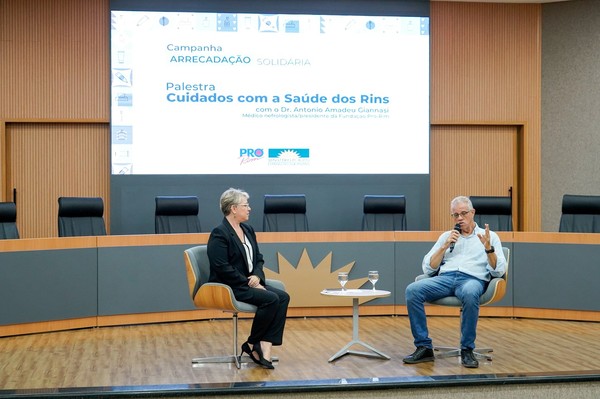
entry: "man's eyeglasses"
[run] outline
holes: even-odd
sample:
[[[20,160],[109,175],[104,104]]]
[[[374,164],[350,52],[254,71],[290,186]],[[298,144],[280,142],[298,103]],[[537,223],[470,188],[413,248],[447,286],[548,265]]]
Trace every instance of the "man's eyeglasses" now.
[[[248,203],[244,204],[237,204],[237,206],[246,207],[250,207],[250,204]]]
[[[469,211],[465,211],[458,213],[454,213],[450,215],[455,219],[457,219],[459,216],[464,218],[467,215],[471,212],[470,209]]]

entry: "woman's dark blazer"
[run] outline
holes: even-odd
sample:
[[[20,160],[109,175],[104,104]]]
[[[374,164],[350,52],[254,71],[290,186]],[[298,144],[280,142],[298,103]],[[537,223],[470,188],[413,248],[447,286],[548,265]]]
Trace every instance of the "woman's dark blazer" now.
[[[249,292],[248,277],[255,274],[260,280],[262,285],[265,286],[265,276],[263,270],[264,259],[258,247],[255,231],[250,225],[242,223],[241,227],[249,241],[252,247],[253,253],[253,269],[250,273],[247,261],[246,253],[242,243],[231,225],[225,217],[221,224],[213,229],[209,237],[207,250],[210,263],[210,274],[209,281],[214,282],[219,282],[230,286],[234,293],[236,299],[243,301],[253,295]]]

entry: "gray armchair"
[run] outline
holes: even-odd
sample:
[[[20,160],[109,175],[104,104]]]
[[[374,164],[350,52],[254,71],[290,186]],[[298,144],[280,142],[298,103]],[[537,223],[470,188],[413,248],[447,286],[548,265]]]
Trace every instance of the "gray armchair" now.
[[[184,250],[184,258],[186,267],[189,290],[192,301],[197,308],[219,310],[232,314],[233,327],[232,354],[223,356],[196,358],[192,359],[192,365],[207,363],[234,363],[239,370],[241,363],[249,361],[249,356],[238,354],[238,313],[256,313],[256,306],[242,302],[236,300],[232,290],[228,285],[208,281],[210,273],[210,268],[206,245],[201,245]],[[282,281],[267,279],[267,284],[281,290],[286,290]],[[271,361],[278,361],[274,356]]]
[[[480,306],[486,306],[499,301],[505,296],[509,269],[510,250],[505,247],[502,248],[506,261],[506,269],[505,273],[502,277],[494,278],[490,281],[486,290],[480,297]],[[436,358],[456,357],[460,356],[461,351],[460,347],[434,346],[434,351],[439,352],[435,354]],[[455,296],[450,296],[431,302],[431,304],[435,305],[461,308],[461,317],[462,315],[461,301]],[[490,353],[493,352],[493,348],[476,348],[473,352],[476,358],[481,359],[492,360]],[[416,277],[416,281],[431,277],[425,273]]]

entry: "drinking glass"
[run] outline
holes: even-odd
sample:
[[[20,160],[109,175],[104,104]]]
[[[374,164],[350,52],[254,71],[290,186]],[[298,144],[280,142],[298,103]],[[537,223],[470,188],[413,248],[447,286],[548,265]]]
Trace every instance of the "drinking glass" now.
[[[371,283],[372,283],[373,287],[373,288],[371,289],[376,290],[375,285],[379,278],[379,274],[378,271],[369,271],[368,274],[368,278]]]
[[[345,291],[345,287],[344,287],[348,280],[348,272],[339,272],[338,275],[338,281],[342,287],[342,291]]]

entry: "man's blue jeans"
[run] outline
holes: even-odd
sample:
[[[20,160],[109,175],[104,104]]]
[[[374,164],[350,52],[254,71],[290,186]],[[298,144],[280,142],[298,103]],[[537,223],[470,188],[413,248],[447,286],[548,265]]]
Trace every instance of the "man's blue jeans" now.
[[[415,347],[424,346],[432,349],[432,342],[428,332],[424,303],[433,301],[448,296],[456,296],[462,303],[461,332],[461,349],[475,349],[476,330],[479,314],[480,297],[484,291],[487,282],[478,279],[469,275],[459,272],[449,272],[437,276],[416,281],[408,285],[406,289],[406,298],[408,314],[414,341]]]

